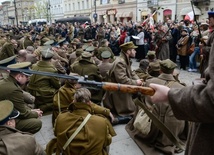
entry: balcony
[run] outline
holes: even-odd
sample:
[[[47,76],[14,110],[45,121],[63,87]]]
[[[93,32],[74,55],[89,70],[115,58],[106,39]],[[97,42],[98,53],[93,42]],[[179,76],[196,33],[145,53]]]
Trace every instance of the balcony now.
[[[158,0],[148,0],[147,3],[147,7],[149,8],[158,6]]]

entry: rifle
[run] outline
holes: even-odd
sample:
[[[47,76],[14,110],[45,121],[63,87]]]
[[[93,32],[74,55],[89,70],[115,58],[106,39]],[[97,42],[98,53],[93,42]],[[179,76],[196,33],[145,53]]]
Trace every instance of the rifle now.
[[[202,36],[200,29],[200,26],[196,18],[195,11],[193,5],[193,1],[191,0],[191,5],[194,17],[194,19],[196,23],[196,24],[198,27],[199,34],[199,38],[203,37]]]
[[[25,69],[7,68],[9,67],[0,66],[0,69],[7,70],[9,70],[22,73],[34,74],[46,76],[56,77],[60,78],[67,79],[77,80],[79,84],[80,84],[84,87],[88,88],[89,89],[93,89],[97,90],[98,89],[102,89],[110,91],[119,91],[125,93],[137,93],[139,92],[145,95],[150,95],[150,96],[154,95],[155,92],[154,89],[150,88],[151,87],[146,87],[131,85],[122,84],[118,83],[104,82],[97,82],[92,80],[88,80],[88,76],[83,77],[77,76],[72,76],[48,72],[36,71]]]
[[[171,26],[167,31],[161,38],[161,39],[160,39],[156,42],[157,48],[155,49],[156,53],[156,57],[158,55],[159,51],[160,51],[163,44],[162,43],[162,39],[165,38],[169,32],[171,28]]]

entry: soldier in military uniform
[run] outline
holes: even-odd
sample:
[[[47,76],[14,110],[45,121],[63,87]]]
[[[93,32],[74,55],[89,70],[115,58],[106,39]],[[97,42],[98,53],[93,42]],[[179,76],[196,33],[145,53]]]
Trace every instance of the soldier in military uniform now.
[[[158,59],[156,59],[156,52],[154,51],[149,51],[148,50],[147,57],[149,61],[149,65],[148,72],[151,76],[156,77],[158,77],[160,74],[160,60]]]
[[[40,75],[32,75],[30,78],[28,86],[28,90],[34,97],[35,95],[35,104],[37,108],[39,108],[45,112],[52,110],[53,104],[53,97],[56,91],[60,88],[60,84],[59,79],[55,77],[51,77]],[[51,58],[52,58],[54,54],[53,53],[50,49],[46,49],[41,51],[42,59],[32,66],[32,70],[39,71],[41,71],[53,73],[57,73],[57,71],[55,67],[51,64]]]
[[[7,41],[6,41],[1,49],[0,54],[0,60],[2,60],[15,55],[16,51],[15,49],[17,48],[17,42],[13,39],[11,37],[8,33],[7,36]]]
[[[135,141],[142,151],[146,154],[160,154],[159,150],[165,154],[168,154],[173,155],[174,153],[182,151],[183,150],[178,149],[168,138],[164,133],[160,132],[160,129],[156,125],[152,123],[150,131],[147,135],[143,135],[140,131],[134,128],[133,124],[135,120],[135,116],[134,119],[129,122],[126,126],[126,129],[130,136]],[[152,109],[152,113],[162,122],[163,122],[165,126],[167,126],[174,136],[176,137],[185,144],[186,140],[187,140],[188,128],[188,122],[181,120],[176,119],[172,111],[171,107],[168,103],[154,104],[148,96],[142,96],[141,101],[147,105],[149,109]],[[149,79],[146,82],[146,86],[149,86],[150,83],[154,83],[167,86],[167,87],[172,88],[181,88],[185,87],[181,84],[174,78],[173,73],[174,69],[178,66],[175,63],[168,59],[167,59],[160,62],[161,72],[160,76]]]
[[[56,154],[73,154],[84,155],[86,154],[93,155],[97,154],[102,155],[108,155],[106,148],[110,145],[112,141],[112,137],[116,135],[115,131],[109,121],[104,117],[96,115],[90,106],[93,106],[91,102],[91,94],[89,90],[85,88],[80,88],[75,92],[73,104],[70,104],[68,111],[63,113],[59,114],[56,120],[55,128],[54,133],[56,137]],[[83,121],[90,113],[91,116],[83,127],[74,138],[70,144],[64,149],[63,148],[64,145],[70,137],[76,131],[79,126]],[[49,155],[53,153],[48,151],[50,150],[48,145],[47,151]],[[96,126],[99,124],[99,127]],[[105,109],[103,112],[105,113]]]
[[[0,81],[0,100],[9,100],[14,103],[14,108],[20,112],[20,116],[15,119],[16,123],[16,128],[19,130],[26,132],[35,133],[39,131],[42,125],[42,123],[40,119],[37,118],[41,117],[43,112],[39,109],[31,109],[27,107],[25,102],[24,99],[23,92],[19,85],[22,85],[28,82],[28,78],[29,74],[22,72],[20,72],[10,71],[9,77]],[[28,67],[32,64],[29,62],[24,62],[22,63],[18,63],[7,66],[8,68],[23,69],[28,69]]]
[[[98,66],[98,67],[103,78],[103,80],[107,80],[108,76],[108,73],[111,68],[112,68],[113,64],[114,63],[110,63],[110,61],[111,53],[108,51],[103,51],[101,55],[102,59],[102,61]]]
[[[142,59],[139,64],[139,68],[136,70],[135,71],[135,72],[139,78],[144,80],[145,81],[149,78],[153,77],[148,73],[149,63],[150,62],[146,59]]]
[[[142,84],[142,80],[131,70],[131,63],[130,58],[134,58],[136,53],[135,49],[138,47],[133,44],[133,42],[128,42],[121,45],[120,44],[121,51],[121,53],[120,57],[116,58],[112,67],[109,72],[109,79],[114,83],[118,83],[132,85],[136,85],[140,86]],[[126,123],[131,119],[134,114],[136,107],[134,103],[132,98],[132,94],[119,92],[113,92],[107,91],[104,98],[103,102],[105,107],[110,109],[113,114],[118,119],[117,123]]]
[[[102,77],[100,73],[99,69],[91,60],[92,55],[88,52],[83,52],[79,61],[78,61],[72,65],[71,66],[71,72],[76,73],[82,76],[88,75],[88,79],[91,80],[99,81],[100,82],[102,81]],[[101,100],[103,95],[102,92],[103,91],[98,90],[100,91],[94,90],[90,90],[92,94],[92,101],[95,103],[100,103]]]
[[[110,47],[108,47],[109,43],[107,39],[103,39],[101,42],[99,49],[98,47],[98,51],[97,58],[101,60],[102,60],[102,59],[101,55],[103,51],[109,51],[111,54],[111,59],[114,60],[114,53],[112,51]]]
[[[0,149],[1,155],[10,155],[8,154],[14,155],[12,154],[21,155],[25,154],[38,155],[44,155],[46,154],[43,148],[38,144],[33,136],[25,132],[25,133],[15,129],[16,125],[15,118],[19,117],[20,112],[16,110],[14,110],[14,106],[12,102],[8,100],[4,100],[0,102]]]
[[[15,56],[12,56],[8,58],[4,59],[0,61],[0,66],[7,67],[8,65],[16,63],[16,59],[17,55],[13,55]],[[10,73],[6,70],[4,70],[0,69],[0,80],[8,78],[9,74]]]
[[[77,79],[67,79],[65,82],[65,83],[58,91],[54,96],[53,102],[54,104],[54,108],[52,118],[52,122],[54,126],[55,120],[59,114],[60,113],[64,111],[66,111],[70,104],[72,104],[74,100],[74,95],[77,89],[79,89],[81,86],[81,84],[79,84]],[[111,114],[109,109],[105,108],[91,102],[91,106],[95,114],[101,114],[107,117],[111,118],[111,122],[115,121],[114,120],[114,118],[112,114]],[[70,73],[69,75],[79,77],[79,75],[74,73]]]

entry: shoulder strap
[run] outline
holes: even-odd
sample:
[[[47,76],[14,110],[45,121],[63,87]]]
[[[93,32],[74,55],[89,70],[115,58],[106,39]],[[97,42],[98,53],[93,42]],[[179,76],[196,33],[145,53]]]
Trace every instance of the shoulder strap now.
[[[84,126],[87,122],[91,116],[91,114],[89,113],[84,120],[76,130],[70,137],[64,145],[63,148],[64,151],[67,147],[76,136]]]
[[[143,103],[137,98],[135,101],[135,103],[141,107],[153,122],[161,131],[163,133],[170,139],[168,140],[172,140],[170,141],[179,148],[183,150],[185,150],[185,145],[178,139],[173,134],[168,128],[168,127],[163,124],[154,114],[147,109],[146,105],[143,104],[145,103]]]
[[[60,99],[60,97],[59,92],[59,90],[57,95],[58,97],[58,108],[60,114],[61,112]]]

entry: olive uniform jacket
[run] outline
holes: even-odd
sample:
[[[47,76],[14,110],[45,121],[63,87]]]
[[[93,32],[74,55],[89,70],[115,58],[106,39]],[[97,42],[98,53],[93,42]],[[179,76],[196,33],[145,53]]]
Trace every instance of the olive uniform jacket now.
[[[59,79],[55,77],[51,77],[47,76],[33,74],[30,78],[28,86],[28,90],[33,96],[38,97],[42,97],[45,99],[41,102],[46,103],[52,102],[53,98],[53,96],[58,89],[60,88],[60,84]],[[34,65],[33,63],[32,70],[36,71],[40,71],[53,73],[57,73],[57,71],[55,67],[49,62],[43,61],[39,61],[35,64]]]
[[[7,41],[7,43],[6,41],[1,49],[0,54],[0,60],[2,60],[12,56],[15,55],[14,47],[12,43],[9,41]]]
[[[15,79],[11,76],[10,76],[6,79],[4,79],[0,81],[0,100],[9,100],[14,103],[14,108],[20,112],[20,114],[18,118],[22,119],[33,118],[37,118],[38,116],[37,112],[31,111],[31,109],[25,106],[27,104],[24,101],[23,91],[22,90],[17,83]]]
[[[90,80],[94,80],[100,82],[102,81],[102,77],[99,70],[98,66],[97,66],[90,60],[83,58],[78,57],[81,59],[78,61],[77,61],[70,66],[71,68],[70,72],[76,73],[82,76],[88,75],[88,79]],[[100,102],[102,98],[103,94],[102,95],[102,90],[95,90],[89,89],[91,93],[92,97],[92,101],[96,102]]]
[[[20,132],[20,131],[15,129],[8,126],[0,126],[0,154],[3,155],[46,155],[46,154],[43,148],[38,144],[33,136],[28,133]]]
[[[107,91],[105,95],[104,94],[104,98],[103,102],[105,107],[109,109],[114,114],[120,116],[126,116],[133,115],[135,111],[136,107],[134,103],[132,98],[132,94],[119,92],[120,91],[114,92]],[[137,84],[136,80],[140,78],[131,70],[131,63],[127,56],[126,57],[125,53],[121,52],[121,54],[114,62],[113,66],[109,72],[109,77],[110,81],[114,83],[118,83],[132,85],[137,85]]]
[[[158,155],[161,153],[156,150],[161,150],[165,154],[169,155],[173,155],[176,151],[178,151],[175,145],[169,140],[165,134],[164,134],[152,123],[150,132],[146,135],[142,135],[140,131],[134,128],[133,124],[136,117],[136,114],[133,119],[126,125],[126,129],[130,136],[137,144],[143,152],[147,155]],[[168,127],[175,137],[176,137],[185,144],[187,138],[189,126],[188,122],[181,120],[176,119],[169,104],[170,103],[163,103],[153,104],[151,101],[150,97],[145,96],[145,97],[146,98],[142,97],[141,101],[146,104],[149,108],[149,109],[153,109],[152,112],[160,121],[164,123],[164,125]],[[154,83],[167,86],[171,88],[181,88],[185,87],[175,80],[172,74],[167,74],[161,73],[158,78],[152,78],[147,80],[147,87],[150,83]],[[186,105],[189,102],[185,102]]]
[[[109,154],[105,151],[106,147],[110,145],[112,141],[112,137],[116,135],[116,134],[112,126],[109,121],[105,118],[101,116],[93,115],[93,110],[92,109],[90,105],[85,103],[74,103],[69,106],[69,111],[58,115],[56,122],[54,133],[57,138],[57,146],[56,155],[59,155],[63,149],[62,148],[67,141],[70,136],[72,135],[82,122],[89,113],[91,113],[92,115],[84,126],[73,140],[68,146],[65,151],[63,151],[64,154],[69,155],[105,155]],[[96,126],[99,125],[99,127]]]
[[[41,129],[42,123],[40,119],[38,119],[38,113],[34,111],[30,111],[32,110],[28,107],[27,107],[25,102],[24,99],[23,91],[22,90],[17,83],[16,79],[11,76],[9,76],[9,77],[0,81],[0,100],[9,100],[14,104],[14,108],[20,112],[20,113],[19,117],[15,119],[16,123],[16,127],[18,130],[25,131],[33,133],[35,133]]]

